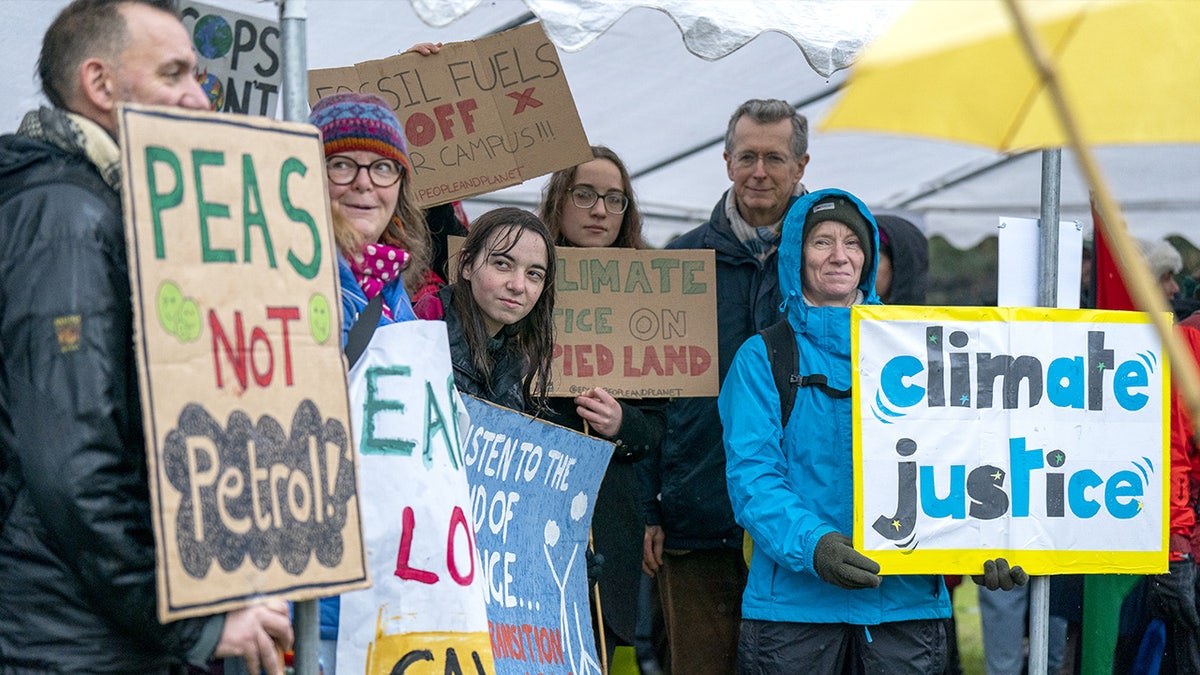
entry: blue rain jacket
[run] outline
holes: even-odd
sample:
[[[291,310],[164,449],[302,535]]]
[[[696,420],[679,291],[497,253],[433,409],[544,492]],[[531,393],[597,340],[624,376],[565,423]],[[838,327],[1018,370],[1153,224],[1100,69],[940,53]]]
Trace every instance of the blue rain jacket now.
[[[820,580],[815,571],[812,554],[820,537],[830,532],[853,533],[852,399],[833,399],[815,387],[799,387],[787,430],[781,428],[780,402],[763,339],[757,334],[741,346],[722,386],[718,403],[724,430],[729,494],[737,522],[751,534],[755,544],[742,610],[743,618],[772,621],[867,625],[906,620],[950,617],[950,597],[940,576],[885,576],[877,589],[846,590]],[[824,374],[833,389],[850,389],[850,308],[807,306],[801,295],[803,230],[806,212],[819,200],[833,193],[848,196],[871,224],[874,256],[865,263],[870,267],[860,287],[866,304],[881,304],[874,290],[879,247],[876,221],[861,201],[842,190],[823,190],[802,196],[786,214],[778,257],[780,290],[797,341],[801,375]]]

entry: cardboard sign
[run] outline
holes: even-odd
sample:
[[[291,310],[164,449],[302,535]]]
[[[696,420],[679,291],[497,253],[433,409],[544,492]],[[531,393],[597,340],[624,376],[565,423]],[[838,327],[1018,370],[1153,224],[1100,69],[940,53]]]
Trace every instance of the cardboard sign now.
[[[309,103],[338,92],[374,93],[391,105],[404,129],[413,168],[413,184],[418,204],[427,207],[489,192],[592,159],[591,151],[555,49],[538,22],[478,40],[444,45],[438,54],[429,56],[408,53],[340,68],[314,70],[309,73]]]
[[[279,103],[282,77],[280,31],[278,22],[247,15],[191,0],[183,0],[180,4],[182,22],[191,36],[197,56],[196,78],[208,96],[213,111],[274,116]]]
[[[361,471],[363,521],[369,565],[374,584],[371,589],[344,594],[341,599],[337,665],[338,672],[383,674],[405,670],[401,664],[423,663],[407,672],[494,672],[484,595],[485,572],[480,565],[470,514],[469,491],[460,437],[469,424],[454,386],[445,323],[438,321],[410,321],[378,328],[350,376],[353,421]]]
[[[712,250],[647,250],[557,247],[554,366],[551,395],[573,396],[600,385],[616,398],[714,396],[718,394],[715,256]]]
[[[340,343],[340,301],[320,138],[313,127],[258,118],[128,105],[119,111],[124,205],[135,322],[135,337],[157,549],[159,616],[162,621],[236,608],[265,595],[297,600],[330,595],[369,584],[362,548],[355,459],[349,440],[349,413]]]
[[[486,588],[487,612],[497,675],[588,675],[601,673],[594,645],[587,592],[586,555],[591,518],[599,487],[614,445],[468,396],[462,397],[472,419],[464,447],[464,460],[471,489],[471,511]]]
[[[1169,445],[1169,368],[1153,326],[1142,313],[1093,310],[874,307],[859,305],[852,312],[853,363],[857,364],[854,388],[855,546],[880,563],[883,573],[977,573],[983,560],[1002,556],[1031,574],[1094,573],[1156,574],[1167,569]]]

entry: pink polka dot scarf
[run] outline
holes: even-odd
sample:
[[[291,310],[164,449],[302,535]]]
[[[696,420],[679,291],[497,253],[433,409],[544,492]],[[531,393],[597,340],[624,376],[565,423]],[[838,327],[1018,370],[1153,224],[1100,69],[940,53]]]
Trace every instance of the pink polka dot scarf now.
[[[358,283],[368,300],[379,294],[385,285],[400,277],[401,273],[409,258],[409,253],[403,249],[385,244],[365,244],[361,253],[348,262]],[[383,311],[385,316],[392,318],[390,310],[385,301]]]

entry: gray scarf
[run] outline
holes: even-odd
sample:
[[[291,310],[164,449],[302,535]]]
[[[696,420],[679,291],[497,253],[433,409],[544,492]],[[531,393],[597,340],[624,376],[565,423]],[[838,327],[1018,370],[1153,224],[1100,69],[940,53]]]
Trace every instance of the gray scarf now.
[[[68,153],[84,156],[95,166],[103,179],[114,191],[120,192],[121,177],[119,148],[116,143],[103,127],[83,116],[57,108],[42,107],[37,110],[28,112],[23,119],[16,134],[50,143]]]
[[[781,220],[766,226],[758,227],[751,226],[743,219],[738,211],[732,188],[725,192],[725,213],[730,223],[733,233],[760,262],[764,262],[777,247],[781,240]],[[802,183],[798,183],[793,193],[796,197],[805,194],[807,190]]]

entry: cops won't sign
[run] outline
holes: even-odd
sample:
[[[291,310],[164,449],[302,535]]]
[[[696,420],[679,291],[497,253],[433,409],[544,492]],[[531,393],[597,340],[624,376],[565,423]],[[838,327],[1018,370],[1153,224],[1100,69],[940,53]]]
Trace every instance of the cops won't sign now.
[[[1084,572],[1155,573],[1166,570],[1169,457],[1169,371],[1161,345],[1146,315],[1129,312],[1040,309],[856,307],[853,313],[855,462],[855,544],[890,573],[975,573],[984,559],[1003,556],[1032,574]]]

